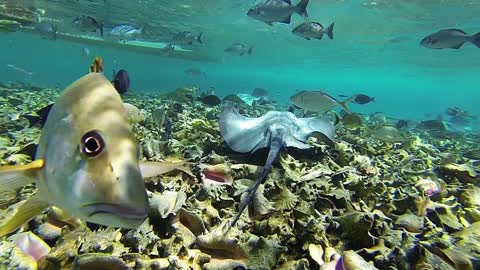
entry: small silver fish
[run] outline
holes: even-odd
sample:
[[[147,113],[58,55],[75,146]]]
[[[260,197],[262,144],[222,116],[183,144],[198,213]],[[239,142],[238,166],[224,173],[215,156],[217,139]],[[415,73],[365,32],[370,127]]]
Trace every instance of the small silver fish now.
[[[22,73],[22,74],[30,76],[34,74],[34,73],[29,71],[25,69],[12,64],[7,64],[7,68],[8,67],[13,70],[17,72]]]
[[[302,16],[303,18],[308,19],[308,15],[306,10],[309,0],[301,0],[299,4],[295,6],[292,4],[290,0],[266,0],[265,2],[258,4],[247,12],[248,16],[271,25],[274,22],[289,24],[290,23],[292,14],[296,13]]]
[[[473,43],[476,47],[480,48],[480,32],[474,35],[470,36],[462,30],[458,29],[444,29],[430,35],[426,37],[421,40],[420,45],[427,48],[436,49],[443,49],[447,48],[452,49],[457,49],[461,48],[464,43],[469,42]]]
[[[58,32],[57,26],[53,24],[50,22],[40,22],[35,25],[35,30],[43,36],[53,40],[56,40],[57,36],[57,30]]]
[[[109,33],[109,35],[115,38],[120,39],[128,40],[137,38],[142,36],[143,35],[145,30],[144,27],[138,28],[128,24],[122,24],[114,27]]]
[[[103,23],[99,23],[96,19],[90,16],[82,15],[77,17],[73,20],[73,26],[81,31],[86,32],[96,32],[98,29],[100,33],[103,38]]]
[[[175,50],[175,46],[171,44],[167,44],[166,46],[160,49],[163,54],[166,55],[171,55]]]
[[[249,48],[248,49],[245,45],[238,43],[234,43],[225,49],[224,52],[234,56],[243,56],[246,52],[249,56],[250,55],[252,54],[253,46]]]
[[[326,28],[323,27],[321,23],[315,22],[304,22],[293,29],[292,32],[294,34],[304,38],[308,40],[312,39],[317,39],[321,40],[324,34],[328,34],[326,35],[331,39],[333,39],[333,31],[334,23],[332,23]]]
[[[196,37],[192,32],[188,31],[184,31],[178,33],[173,36],[173,41],[172,43],[179,45],[193,45],[195,41],[201,44],[203,43],[202,41],[202,37],[203,33],[201,31]]]

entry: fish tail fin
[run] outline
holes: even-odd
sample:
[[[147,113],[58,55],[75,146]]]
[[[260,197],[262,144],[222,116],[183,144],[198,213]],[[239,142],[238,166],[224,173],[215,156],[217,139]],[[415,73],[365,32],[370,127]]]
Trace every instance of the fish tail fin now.
[[[470,41],[477,47],[480,48],[480,32],[478,33],[477,33],[474,35],[470,37]]]
[[[202,39],[203,32],[200,32],[198,36],[197,35],[197,39],[198,43],[203,44]]]
[[[52,38],[53,40],[57,40],[58,26],[59,25],[56,25],[52,24],[52,31],[53,29]]]
[[[334,126],[337,126],[338,124],[341,120],[340,116],[334,111],[333,112],[333,122]]]
[[[297,11],[295,11],[305,19],[308,19],[308,14],[306,9],[309,2],[309,0],[303,0],[295,7],[297,7]]]
[[[104,23],[100,23],[99,28],[100,33],[102,38],[104,37]]]
[[[334,23],[333,21],[328,27],[325,32],[326,32],[327,36],[332,40],[333,40],[333,35],[334,37],[333,33]]]
[[[253,47],[254,46],[251,46],[248,51],[248,54],[251,56],[252,55]]]
[[[43,168],[44,162],[43,160],[36,160],[28,164],[22,165],[4,166],[0,167],[0,191],[16,189],[26,185],[34,182],[36,174]]]
[[[371,100],[371,102],[375,102],[375,97],[373,97],[369,100]]]
[[[12,216],[6,218],[4,222],[0,226],[0,237],[12,232],[22,225],[26,223],[39,214],[49,205],[43,200],[38,191],[37,193],[28,199],[21,205],[17,208]]]
[[[348,102],[349,103],[353,100],[354,100],[356,96],[352,96],[343,101],[339,102],[340,105],[350,114],[351,112],[349,108]]]
[[[29,121],[29,125],[28,127],[30,128],[34,126],[38,123],[40,122],[40,118],[39,116],[29,115],[24,115],[23,117],[27,119]]]

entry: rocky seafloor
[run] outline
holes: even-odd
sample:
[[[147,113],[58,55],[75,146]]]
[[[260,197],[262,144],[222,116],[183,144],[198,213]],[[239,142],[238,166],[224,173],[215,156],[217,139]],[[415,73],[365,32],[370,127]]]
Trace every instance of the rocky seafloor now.
[[[196,101],[183,89],[164,96],[142,95],[126,95],[123,100],[139,108],[144,118],[133,125],[133,130],[141,145],[141,159],[153,161],[172,159],[187,161],[188,167],[157,177],[145,179],[150,203],[149,217],[139,228],[132,230],[111,228],[62,220],[56,217],[57,211],[53,208],[24,225],[14,233],[2,238],[0,244],[0,269],[164,269],[443,269],[480,269],[480,193],[478,136],[471,134],[454,135],[446,134],[434,136],[426,130],[410,130],[411,140],[399,143],[384,142],[371,135],[367,126],[352,130],[337,124],[337,140],[334,148],[312,141],[313,148],[309,150],[288,149],[282,153],[265,183],[261,185],[249,210],[244,213],[235,227],[226,233],[226,225],[236,213],[241,198],[259,176],[267,151],[259,151],[251,155],[232,152],[225,144],[220,135],[218,121],[221,105],[210,107]],[[30,163],[41,132],[39,126],[28,128],[28,121],[23,115],[30,114],[54,101],[60,90],[16,85],[0,88],[0,165]],[[6,192],[0,196],[0,217],[6,216],[36,190],[33,184],[18,190]],[[18,247],[14,236],[29,231],[35,234],[28,239],[48,245],[48,255],[33,259]],[[236,106],[245,115],[257,117],[274,108],[270,105],[248,106],[239,102]],[[163,124],[166,119],[173,123],[171,136],[164,136]],[[162,117],[151,118],[154,111]]]

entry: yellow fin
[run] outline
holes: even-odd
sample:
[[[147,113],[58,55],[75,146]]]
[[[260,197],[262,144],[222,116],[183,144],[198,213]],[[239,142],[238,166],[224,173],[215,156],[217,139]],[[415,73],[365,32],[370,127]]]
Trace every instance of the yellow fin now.
[[[28,164],[24,165],[4,166],[0,167],[0,191],[16,189],[23,186],[31,183],[35,181],[35,177],[37,172],[43,168],[44,164],[44,160],[36,160]]]
[[[144,179],[145,178],[146,178],[158,176],[172,171],[177,169],[191,175],[192,174],[189,169],[185,166],[186,162],[182,161],[172,162],[163,161],[159,162],[154,162],[140,161],[139,163],[140,171]]]
[[[26,223],[39,214],[48,206],[48,203],[43,200],[38,192],[32,196],[16,209],[15,208],[15,213],[11,216],[6,218],[0,226],[0,237],[5,235],[13,231],[22,225]]]

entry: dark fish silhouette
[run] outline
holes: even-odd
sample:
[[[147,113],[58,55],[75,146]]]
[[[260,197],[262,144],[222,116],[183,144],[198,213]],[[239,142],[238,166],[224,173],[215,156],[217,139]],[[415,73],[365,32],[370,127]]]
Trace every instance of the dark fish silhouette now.
[[[221,103],[222,100],[217,96],[212,94],[204,96],[198,98],[198,100],[207,105],[211,106],[215,106]]]
[[[117,91],[118,93],[123,94],[129,90],[130,86],[130,79],[127,71],[122,69],[117,72],[116,73],[114,69],[113,72],[113,78],[112,83]]]
[[[252,91],[252,95],[256,97],[264,97],[268,96],[268,91],[266,89],[262,88],[256,88]]]
[[[163,139],[167,140],[170,139],[172,134],[173,130],[172,122],[168,119],[166,119],[164,123],[164,128]]]
[[[42,108],[38,111],[35,113],[38,115],[27,115],[23,116],[29,121],[29,127],[32,127],[39,123],[40,123],[41,127],[43,127],[46,121],[51,108],[54,104],[52,103]]]
[[[356,95],[354,100],[352,101],[353,103],[362,104],[366,104],[371,102],[375,102],[375,97],[370,97],[364,94],[360,94]]]

